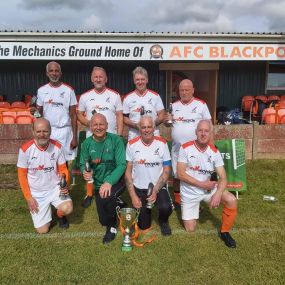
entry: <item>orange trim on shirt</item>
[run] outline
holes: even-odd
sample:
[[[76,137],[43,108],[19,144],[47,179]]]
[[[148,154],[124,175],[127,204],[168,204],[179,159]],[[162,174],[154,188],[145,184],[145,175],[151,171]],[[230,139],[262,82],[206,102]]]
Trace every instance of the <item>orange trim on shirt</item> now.
[[[18,167],[18,178],[21,189],[25,199],[28,200],[30,200],[32,197],[30,189],[28,182],[27,176],[28,170],[27,168],[22,168]]]
[[[29,140],[31,141],[28,141],[21,146],[22,151],[25,152],[26,152],[29,147],[34,144],[34,140]]]
[[[219,150],[214,146],[216,145],[214,145],[210,143],[208,144],[212,151],[213,150],[215,153]]]
[[[168,143],[167,142],[163,137],[159,136],[154,136],[154,139],[160,141],[164,143]]]
[[[182,146],[184,149],[188,147],[193,145],[194,143],[194,141],[189,141],[183,144],[182,145]]]
[[[131,145],[135,143],[140,140],[141,137],[139,136],[137,137],[136,137],[130,140],[129,143]]]
[[[50,143],[51,143],[56,146],[60,149],[61,149],[62,145],[57,141],[56,140],[50,139]]]

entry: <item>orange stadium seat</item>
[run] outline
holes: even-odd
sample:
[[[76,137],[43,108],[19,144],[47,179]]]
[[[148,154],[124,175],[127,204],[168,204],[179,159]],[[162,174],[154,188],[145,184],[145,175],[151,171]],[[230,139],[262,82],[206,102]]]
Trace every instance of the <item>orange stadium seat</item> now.
[[[248,95],[246,95],[242,97],[241,109],[244,111],[246,111],[246,112],[250,111],[251,105],[254,100],[254,96]]]
[[[280,109],[285,109],[285,101],[279,101],[278,106]]]
[[[15,122],[16,117],[16,113],[14,112],[3,112],[2,115],[2,119],[4,124],[14,124]]]
[[[17,115],[16,118],[15,123],[18,124],[29,124],[33,123],[33,118],[29,115]]]
[[[260,100],[264,103],[267,103],[267,96],[265,95],[257,95],[256,94],[255,99]]]
[[[34,95],[27,94],[25,95],[24,96],[24,102],[26,105],[27,106],[28,106],[33,96]]]
[[[268,102],[273,101],[280,101],[280,97],[277,95],[269,95],[267,99]]]
[[[16,101],[11,104],[11,108],[16,109],[16,108],[21,109],[26,109],[26,104],[24,102],[20,101]]]
[[[280,101],[285,101],[285,95],[281,95],[280,97]]]
[[[278,123],[278,118],[276,110],[273,108],[267,108],[263,110],[262,114],[262,118],[261,122],[265,124],[274,124]]]
[[[285,124],[285,109],[282,109],[278,110],[279,125],[280,124]]]
[[[0,108],[3,109],[10,109],[11,107],[10,103],[5,101],[1,101],[0,104]]]

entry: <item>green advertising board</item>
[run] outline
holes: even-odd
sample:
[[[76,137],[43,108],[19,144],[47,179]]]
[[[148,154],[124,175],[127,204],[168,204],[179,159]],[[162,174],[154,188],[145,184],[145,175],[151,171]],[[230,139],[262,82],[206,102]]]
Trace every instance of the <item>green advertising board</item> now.
[[[219,150],[223,158],[224,162],[225,169],[227,174],[227,179],[228,183],[227,186],[227,190],[232,191],[245,191],[247,187],[246,175],[245,158],[245,143],[243,139],[231,139],[227,140],[221,140],[215,141],[215,144]]]

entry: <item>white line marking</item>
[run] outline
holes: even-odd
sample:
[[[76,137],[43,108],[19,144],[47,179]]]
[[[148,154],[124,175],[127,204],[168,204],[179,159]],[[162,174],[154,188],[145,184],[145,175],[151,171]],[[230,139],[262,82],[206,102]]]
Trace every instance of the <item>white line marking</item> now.
[[[83,238],[98,237],[102,237],[106,233],[102,231],[94,232],[67,232],[69,231],[61,233],[49,233],[40,235],[36,233],[4,233],[0,234],[0,240],[12,240],[45,239],[64,239]],[[265,228],[251,228],[245,229],[233,229],[232,232],[235,233],[266,233],[281,232],[284,234],[285,230]],[[196,230],[194,234],[209,235],[217,235],[217,229],[205,230],[199,229],[201,230]],[[185,230],[181,229],[177,229],[172,231],[173,235],[189,234]],[[160,234],[160,231],[156,230],[151,231],[154,233]]]

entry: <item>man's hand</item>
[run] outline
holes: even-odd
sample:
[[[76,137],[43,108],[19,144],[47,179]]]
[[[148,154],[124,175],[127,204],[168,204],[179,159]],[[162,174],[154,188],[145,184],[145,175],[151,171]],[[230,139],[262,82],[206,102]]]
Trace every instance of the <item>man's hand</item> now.
[[[64,188],[60,188],[60,192],[65,195],[68,195],[69,194],[69,190],[67,186]]]
[[[210,201],[209,206],[210,204],[210,208],[218,208],[220,204],[221,200],[222,194],[216,192],[211,198]]]
[[[216,181],[212,181],[208,180],[208,181],[203,182],[203,186],[202,188],[207,191],[211,191],[212,190],[217,186],[217,182]]]
[[[168,122],[173,120],[173,117],[170,113],[166,112],[165,113],[163,118],[163,122],[166,127],[169,127],[173,125],[168,123]]]
[[[147,198],[147,202],[148,201],[153,204],[153,202],[154,204],[157,198],[157,189],[156,191],[154,187],[152,194]]]
[[[32,107],[31,105],[30,110],[31,115],[35,115],[34,114],[37,110],[37,108],[33,106]]]
[[[27,201],[28,207],[31,213],[34,214],[38,213],[39,211],[38,204],[36,200],[33,197]]]
[[[85,170],[84,169],[83,176],[83,177],[85,181],[88,181],[92,180],[93,171],[92,170],[89,172],[88,172]]]
[[[70,148],[73,149],[74,149],[78,146],[78,142],[76,137],[74,136],[70,144]]]
[[[112,185],[110,183],[106,182],[102,184],[99,190],[99,194],[101,198],[106,198],[110,196],[111,195],[111,191]]]
[[[133,207],[137,209],[141,208],[142,207],[142,203],[140,199],[137,195],[133,195],[135,196],[131,197]]]

